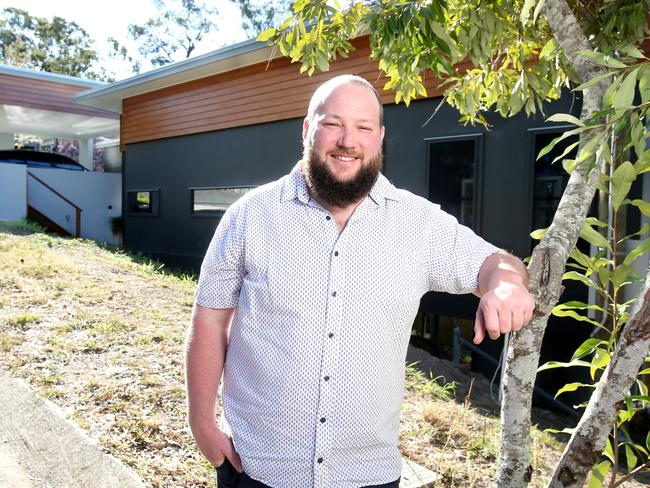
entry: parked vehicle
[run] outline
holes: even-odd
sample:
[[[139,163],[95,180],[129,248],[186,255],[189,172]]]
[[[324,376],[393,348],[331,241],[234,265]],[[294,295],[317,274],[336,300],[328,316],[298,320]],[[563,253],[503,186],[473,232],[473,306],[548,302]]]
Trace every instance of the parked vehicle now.
[[[76,171],[88,171],[87,169],[69,157],[60,154],[26,150],[0,150],[0,163],[24,164],[31,167],[64,169]]]

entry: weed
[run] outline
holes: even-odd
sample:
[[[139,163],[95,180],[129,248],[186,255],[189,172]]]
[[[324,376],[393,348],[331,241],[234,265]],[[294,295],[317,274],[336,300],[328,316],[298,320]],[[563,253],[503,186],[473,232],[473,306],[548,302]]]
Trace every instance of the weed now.
[[[0,333],[0,352],[9,353],[13,348],[22,343],[22,337],[14,334]]]
[[[407,387],[423,395],[434,398],[438,398],[442,400],[449,400],[453,398],[456,390],[456,382],[445,383],[444,378],[440,376],[434,378],[430,372],[427,379],[425,374],[416,368],[414,364],[410,364],[406,366],[406,381]]]
[[[27,330],[31,324],[36,323],[41,319],[38,315],[31,313],[25,313],[11,317],[5,319],[0,322],[0,326],[3,325],[6,327],[10,327],[17,328],[21,330]]]
[[[42,233],[47,232],[45,228],[36,222],[29,220],[14,220],[12,221],[6,221],[4,222],[0,221],[0,231],[4,231],[22,235],[38,233]]]

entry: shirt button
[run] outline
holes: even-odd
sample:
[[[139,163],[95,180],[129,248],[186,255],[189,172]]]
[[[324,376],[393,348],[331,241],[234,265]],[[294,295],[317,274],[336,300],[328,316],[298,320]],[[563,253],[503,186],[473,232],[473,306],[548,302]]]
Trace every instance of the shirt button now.
[[[335,333],[332,332],[328,333],[328,337],[331,338],[335,337],[334,336],[334,334]]]
[[[321,457],[317,459],[317,463],[319,463],[319,464],[323,462],[323,458]]]
[[[325,376],[324,377],[324,381],[329,381],[330,377],[327,375]]]
[[[333,291],[331,295],[332,297],[336,297],[337,293],[336,291]]]
[[[337,252],[336,250],[334,253],[334,256],[338,256],[339,254],[338,250]]]
[[[327,219],[328,221],[332,219],[331,218],[328,214],[326,217],[326,221]]]
[[[325,423],[326,422],[326,418],[325,417],[321,417],[320,420],[321,423]]]

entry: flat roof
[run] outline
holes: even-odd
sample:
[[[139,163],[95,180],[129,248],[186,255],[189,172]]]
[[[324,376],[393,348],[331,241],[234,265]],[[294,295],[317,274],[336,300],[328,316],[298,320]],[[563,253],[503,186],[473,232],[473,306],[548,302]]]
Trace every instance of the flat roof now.
[[[90,80],[72,76],[54,73],[39,71],[31,69],[0,64],[0,74],[54,82],[75,86],[85,87],[95,89],[108,85],[108,83],[95,80]]]
[[[194,80],[226,72],[267,61],[280,56],[276,48],[253,39],[228,46],[199,56],[174,63],[119,81],[74,95],[74,100],[82,104],[114,112],[121,113],[123,99]]]

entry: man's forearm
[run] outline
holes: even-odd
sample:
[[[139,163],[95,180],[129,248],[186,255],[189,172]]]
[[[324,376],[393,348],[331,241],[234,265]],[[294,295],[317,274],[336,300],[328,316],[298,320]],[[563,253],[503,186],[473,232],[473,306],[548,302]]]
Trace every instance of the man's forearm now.
[[[215,416],[215,408],[217,393],[223,369],[228,338],[228,331],[233,311],[227,309],[217,310],[196,306],[188,332],[186,342],[186,381],[188,404],[188,420],[192,428],[206,422],[214,422]]]
[[[495,289],[503,281],[523,286],[526,289],[528,285],[528,273],[526,268],[520,259],[503,251],[500,251],[489,256],[484,262],[480,269],[478,279],[479,288],[475,293],[479,296],[484,295],[487,291]]]

